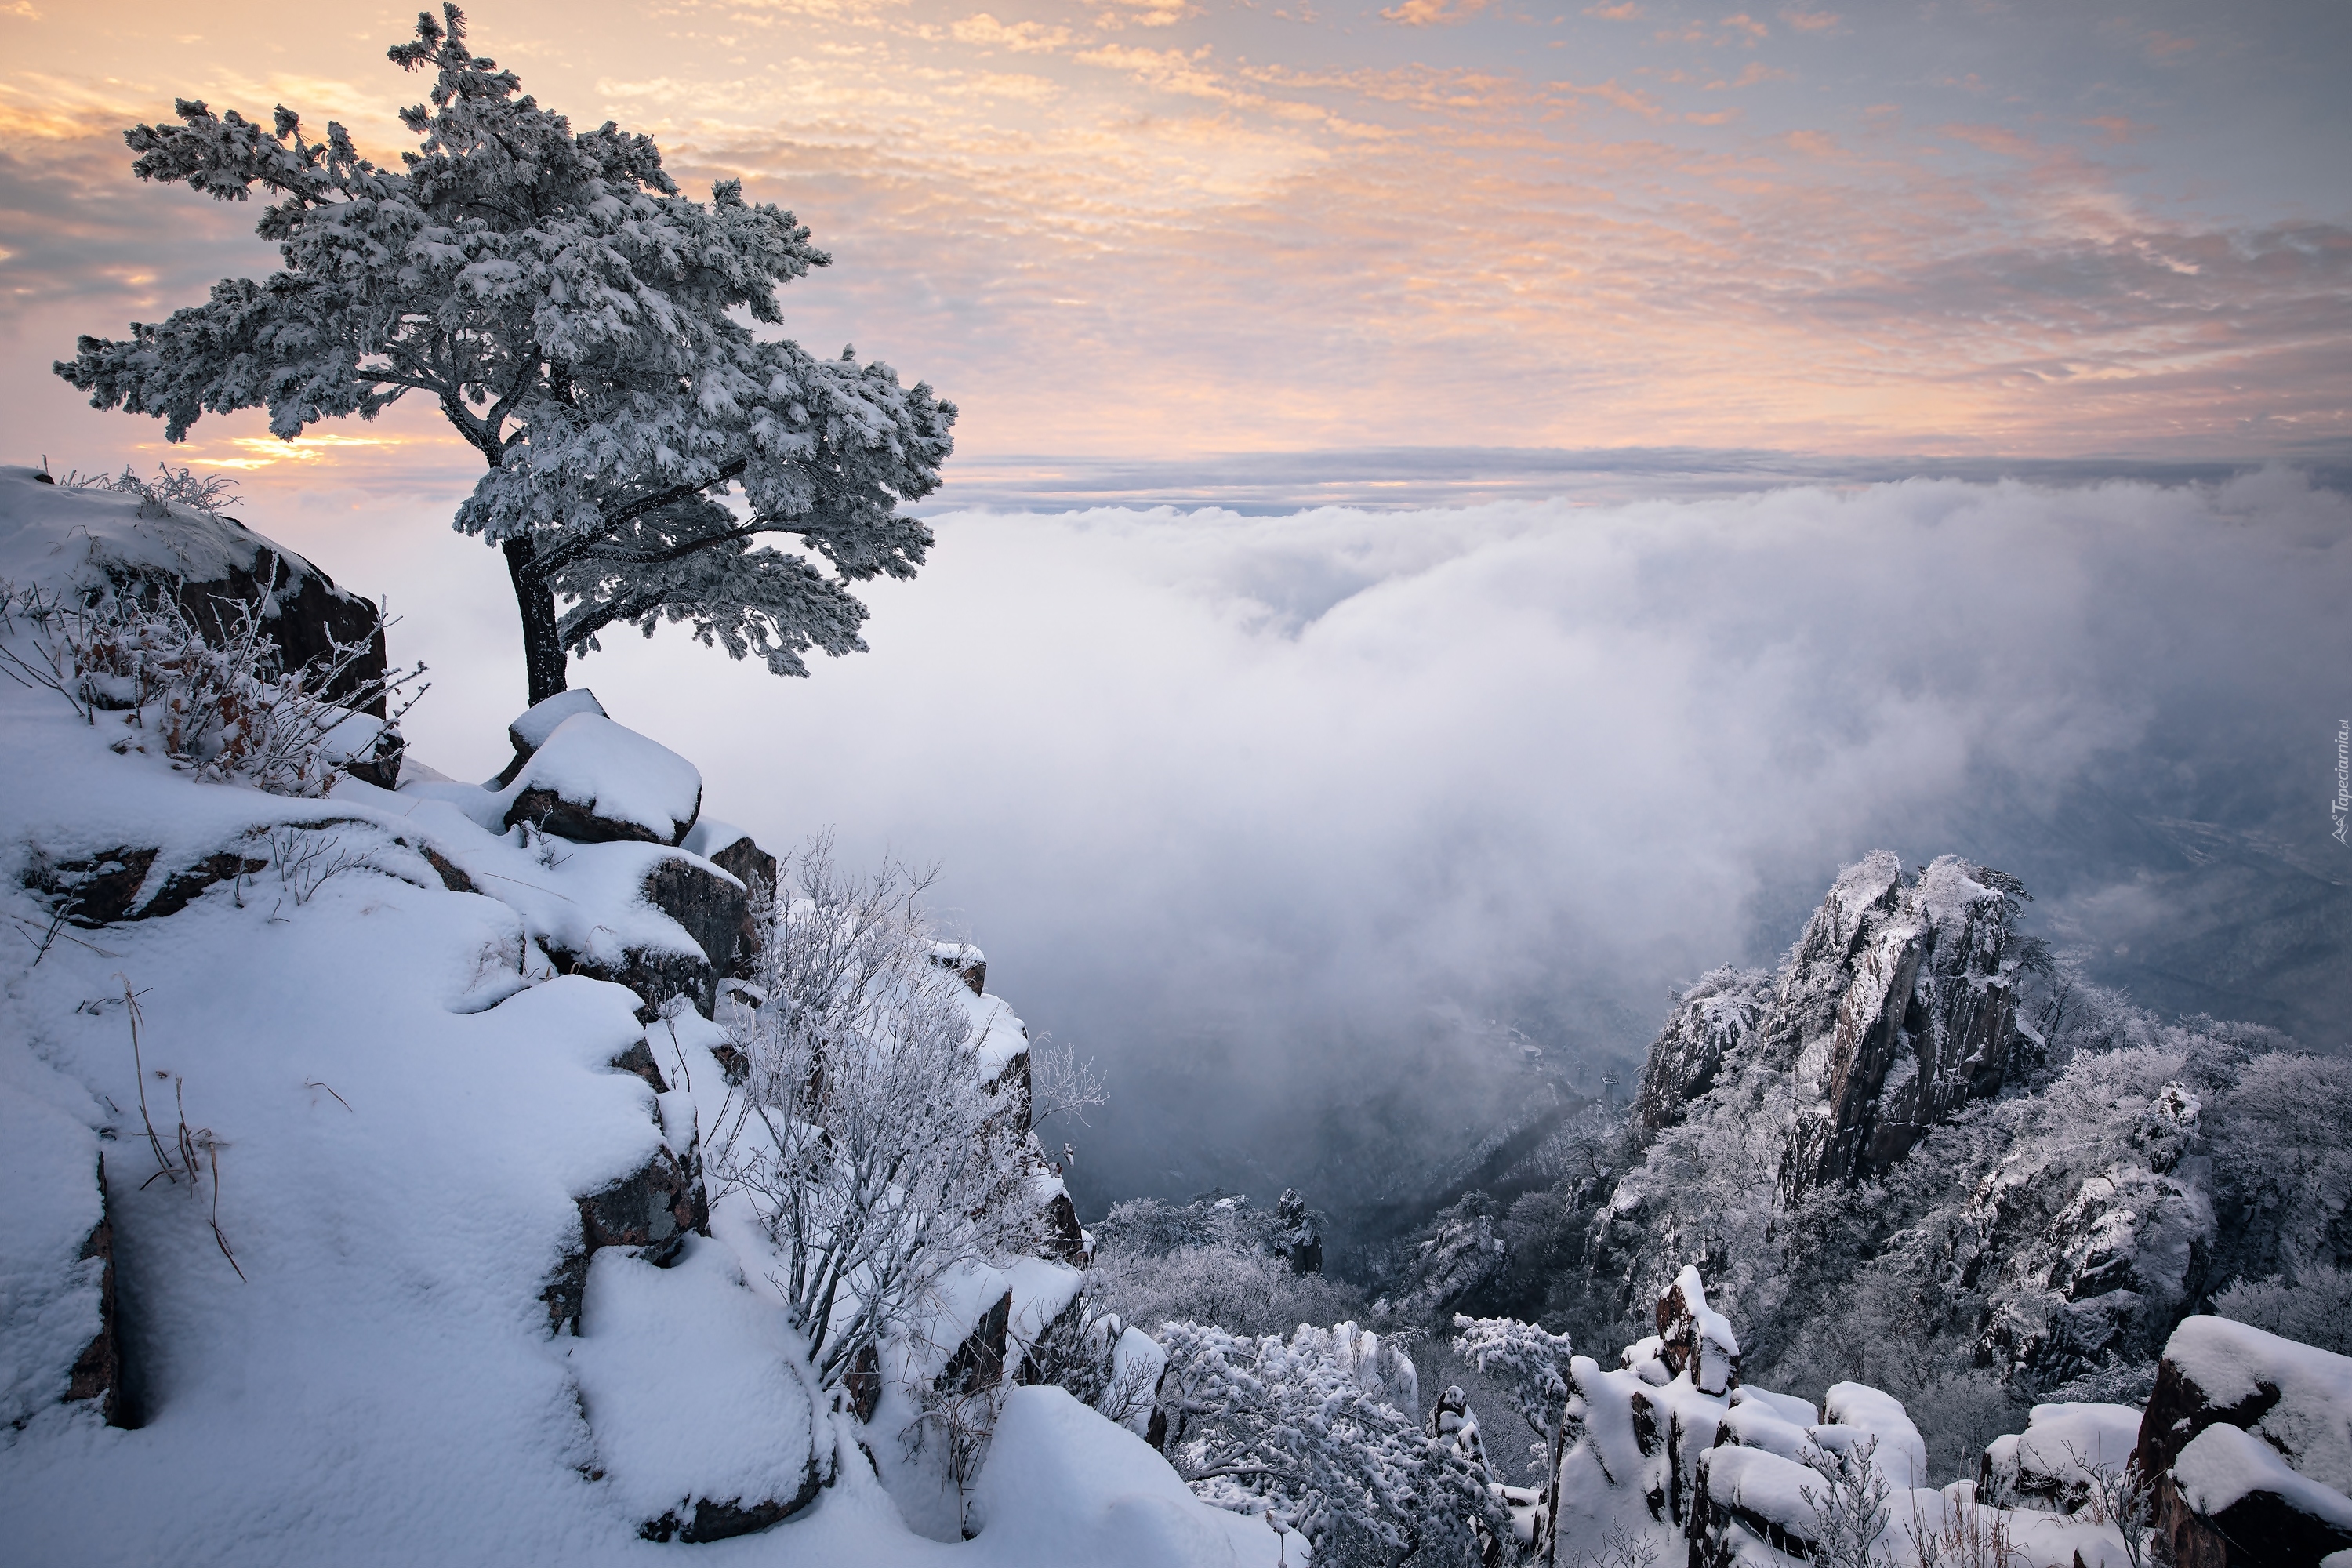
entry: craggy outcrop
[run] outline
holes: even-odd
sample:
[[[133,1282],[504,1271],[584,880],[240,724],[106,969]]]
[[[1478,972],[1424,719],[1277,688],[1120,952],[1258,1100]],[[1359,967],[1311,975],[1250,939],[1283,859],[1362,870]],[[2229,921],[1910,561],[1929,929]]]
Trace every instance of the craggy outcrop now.
[[[1697,1268],[1686,1265],[1657,1301],[1655,1316],[1662,1360],[1672,1375],[1688,1374],[1695,1387],[1708,1394],[1726,1395],[1739,1384],[1740,1349],[1729,1322],[1708,1306]]]
[[[1738,971],[1727,966],[1709,973],[1682,994],[1671,1017],[1648,1053],[1633,1113],[1645,1139],[1680,1121],[1687,1106],[1710,1088],[1725,1058],[1737,1055],[1759,1028],[1771,1002],[1771,978],[1762,971]]]
[[[2013,924],[2022,887],[2011,877],[1945,855],[1906,883],[1894,857],[1879,851],[1841,880],[1841,889],[1861,871],[1857,893],[1882,888],[1864,904],[1845,943],[1834,1015],[1826,1035],[1807,1035],[1798,1050],[1797,1071],[1812,1080],[1822,1097],[1803,1121],[1790,1174],[1796,1187],[1868,1175],[1900,1159],[1932,1127],[1948,1120],[1970,1100],[1997,1094],[2006,1077],[2015,1029],[2017,974],[2026,953]],[[1796,999],[1784,983],[1780,1005],[1817,1016],[1826,994]],[[1821,965],[1797,965],[1789,973],[1822,978]],[[1814,922],[1832,915],[1835,894]]]

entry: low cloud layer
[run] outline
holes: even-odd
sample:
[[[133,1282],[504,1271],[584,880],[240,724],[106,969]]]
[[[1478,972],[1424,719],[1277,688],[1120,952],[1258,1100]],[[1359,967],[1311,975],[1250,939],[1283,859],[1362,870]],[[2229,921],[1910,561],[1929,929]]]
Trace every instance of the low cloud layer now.
[[[992,956],[992,988],[1110,1069],[1118,1102],[1079,1138],[1083,1194],[1341,1178],[1365,1161],[1426,1162],[1519,1088],[1509,1026],[1597,1075],[1641,1048],[1671,982],[1726,960],[1770,961],[1839,866],[1882,844],[1915,861],[1958,850],[2026,877],[2042,925],[2063,942],[2148,942],[2170,900],[2221,899],[2218,883],[2170,894],[2165,877],[2198,874],[2179,824],[2200,823],[2317,901],[2287,923],[2308,935],[2339,916],[2352,858],[2327,837],[2335,725],[2352,700],[2352,506],[2285,471],[2206,488],[1914,482],[1586,508],[1554,502],[1381,514],[1333,509],[1273,518],[1162,510],[940,517],[937,556],[917,582],[875,592],[870,654],[820,665],[809,682],[781,682],[665,635],[574,667],[617,717],[693,755],[708,776],[707,809],[781,845],[832,826],[849,859],[942,860],[942,902]],[[451,772],[491,772],[520,681],[501,585],[488,551],[389,539],[341,574],[411,613],[402,646],[450,673],[415,718],[418,753]],[[322,510],[316,526],[274,529],[324,555],[359,542]],[[2286,1016],[2257,983],[2236,1010]]]

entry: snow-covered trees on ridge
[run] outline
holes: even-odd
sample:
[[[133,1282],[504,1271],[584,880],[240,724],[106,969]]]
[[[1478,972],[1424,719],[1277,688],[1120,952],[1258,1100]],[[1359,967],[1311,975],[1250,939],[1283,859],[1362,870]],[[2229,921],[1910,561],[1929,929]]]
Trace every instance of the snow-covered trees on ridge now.
[[[240,201],[257,184],[276,197],[257,226],[285,262],[268,280],[222,279],[208,300],[112,341],[86,335],[56,371],[102,407],[152,415],[178,442],[203,414],[266,406],[273,433],[289,441],[323,418],[374,416],[412,392],[430,398],[488,467],[455,522],[502,549],[522,620],[531,702],[565,689],[566,653],[590,651],[608,626],[688,622],[697,638],[786,675],[805,673],[805,651],[858,652],[864,610],[846,583],[916,573],[932,539],[927,526],[895,508],[936,488],[956,408],[877,363],[814,358],[790,341],[759,337],[730,312],[778,324],[777,288],[831,260],[788,211],[744,200],[739,182],[719,182],[707,204],[680,195],[652,139],[607,123],[584,132],[520,92],[519,78],[467,47],[463,14],[450,5],[390,55],[404,69],[435,72],[429,103],[401,111],[420,143],[395,172],[364,159],[339,122],[319,142],[282,106],[268,125],[179,100],[179,122],[129,131],[137,176]],[[754,540],[794,534],[832,570]]]

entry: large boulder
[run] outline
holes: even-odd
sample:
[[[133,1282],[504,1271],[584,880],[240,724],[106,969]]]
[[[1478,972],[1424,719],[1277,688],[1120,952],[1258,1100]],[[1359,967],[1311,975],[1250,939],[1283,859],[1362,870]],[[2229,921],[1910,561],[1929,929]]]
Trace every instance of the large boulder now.
[[[527,823],[550,835],[583,843],[630,840],[674,846],[683,842],[699,813],[702,784],[698,769],[680,755],[594,711],[581,710],[561,720],[527,758],[507,787],[506,826]]]
[[[2183,1321],[2168,1342],[2139,1430],[2136,1458],[2142,1473],[2153,1477],[2159,1551],[2181,1568],[2296,1568],[2352,1547],[2352,1359],[2222,1319],[2200,1314]]]
[[[581,1337],[571,1354],[604,1484],[648,1540],[706,1543],[765,1529],[806,1509],[830,1478],[832,1442],[816,1442],[823,1422],[807,1377],[793,1363],[806,1353],[774,1303],[751,1291],[732,1254],[721,1244],[698,1237],[687,1241],[670,1269],[619,1251],[600,1252],[587,1281]]]
[[[337,586],[317,565],[229,517],[215,515],[184,502],[164,504],[122,490],[43,483],[35,468],[0,466],[0,578],[77,597],[106,594],[148,607],[174,602],[204,633],[215,637],[249,605],[289,668],[331,653],[334,645],[365,644],[367,652],[345,671],[329,695],[339,698],[386,675],[383,619],[377,605]],[[380,718],[385,711],[380,697],[367,710]]]
[[[757,892],[762,888],[772,897],[779,887],[781,867],[777,858],[762,849],[751,835],[732,826],[706,818],[699,820],[684,842],[685,848],[711,861],[743,885],[744,892],[731,961],[722,962],[713,953],[722,979],[751,979],[754,974],[764,939],[753,909]]]
[[[538,702],[509,723],[508,736],[515,755],[495,782],[495,788],[505,789],[562,721],[582,712],[608,717],[592,690],[583,688],[565,690]]]
[[[2026,1433],[2000,1436],[1986,1447],[1979,1461],[1976,1492],[1983,1501],[2002,1508],[2027,1508],[2071,1516],[2095,1505],[2096,1471],[2123,1472],[2137,1445],[2142,1412],[2127,1405],[2088,1403],[2048,1403],[2032,1406]]]

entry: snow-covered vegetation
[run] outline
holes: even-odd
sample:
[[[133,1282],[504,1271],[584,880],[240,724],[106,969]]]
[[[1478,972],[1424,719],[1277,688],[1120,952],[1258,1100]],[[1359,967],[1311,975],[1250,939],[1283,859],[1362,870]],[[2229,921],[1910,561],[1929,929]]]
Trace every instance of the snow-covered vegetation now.
[[[268,193],[257,233],[278,247],[284,267],[266,280],[224,279],[209,299],[114,341],[85,335],[58,372],[100,406],[158,417],[176,443],[204,414],[266,407],[273,434],[290,441],[322,419],[373,416],[413,392],[433,402],[487,467],[456,526],[501,548],[517,599],[533,703],[565,689],[567,654],[592,651],[606,627],[684,623],[698,639],[783,674],[805,674],[804,653],[857,651],[864,610],[846,583],[916,573],[931,541],[925,524],[895,510],[936,488],[956,408],[849,350],[828,361],[752,328],[780,323],[779,287],[832,261],[788,211],[744,201],[740,180],[716,183],[707,204],[681,195],[653,139],[607,123],[580,133],[467,44],[465,16],[447,3],[390,51],[393,64],[430,77],[428,101],[399,111],[419,145],[395,171],[363,157],[344,124],[331,121],[322,139],[282,105],[266,123],[181,99],[178,122],[130,130],[137,176],[233,201]],[[811,553],[787,553],[755,540],[796,534]]]
[[[1037,1379],[1055,1325],[1081,1320],[1075,1218],[1028,1126],[1025,1031],[961,949],[943,966],[906,888],[830,872],[821,850],[783,863],[700,810],[698,771],[574,692],[512,727],[519,763],[503,781],[457,783],[395,749],[347,757],[315,793],[274,793],[247,769],[194,767],[152,742],[157,709],[89,701],[70,665],[60,685],[0,683],[0,912],[16,955],[0,963],[0,1501],[11,1561],[224,1563],[625,1562],[712,1549],[777,1563],[1279,1563],[1287,1538],[1198,1499],[1142,1436]],[[21,468],[0,471],[0,580],[77,614],[216,595],[242,607],[194,626],[230,646],[259,626],[285,656],[318,609],[366,647],[376,614],[266,540],[187,502],[49,483]],[[1157,1385],[1149,1340],[1121,1332],[1106,1348],[1126,1389]],[[530,757],[568,735],[562,777],[526,789]],[[21,659],[55,629],[19,614],[0,638]]]

